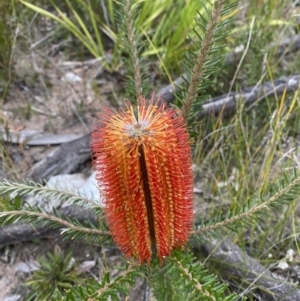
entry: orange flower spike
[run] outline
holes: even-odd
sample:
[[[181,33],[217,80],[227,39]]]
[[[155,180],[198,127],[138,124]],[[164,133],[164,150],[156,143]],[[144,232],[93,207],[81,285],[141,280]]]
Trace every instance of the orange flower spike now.
[[[115,241],[125,255],[137,257],[140,262],[150,262],[151,256],[155,253],[161,260],[175,248],[184,246],[192,229],[193,217],[193,178],[189,136],[183,118],[177,115],[176,111],[163,105],[159,106],[151,100],[140,99],[137,109],[127,102],[125,110],[118,114],[108,109],[104,112],[99,114],[101,124],[93,130],[91,144],[94,165],[97,172],[97,180],[104,197],[104,209],[110,230]]]

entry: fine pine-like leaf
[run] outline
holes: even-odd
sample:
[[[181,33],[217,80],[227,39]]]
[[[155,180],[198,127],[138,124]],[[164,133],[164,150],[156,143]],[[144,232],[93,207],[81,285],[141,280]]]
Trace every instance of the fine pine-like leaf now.
[[[0,226],[3,226],[9,224],[19,223],[30,224],[35,227],[61,228],[61,233],[64,238],[73,239],[83,239],[89,241],[93,241],[98,243],[102,243],[110,238],[110,234],[104,222],[100,220],[100,222],[96,225],[91,222],[87,221],[83,223],[78,221],[78,220],[66,217],[62,217],[59,212],[55,210],[51,214],[43,212],[37,207],[29,207],[24,210],[14,210],[13,206],[10,211],[6,211],[0,212]]]
[[[118,21],[119,32],[119,36],[121,40],[120,44],[122,48],[124,67],[125,73],[125,94],[130,100],[131,104],[136,104],[137,100],[140,96],[147,95],[151,86],[149,79],[145,72],[147,65],[141,55],[145,47],[143,46],[147,39],[142,40],[142,36],[141,31],[137,24],[139,19],[140,5],[130,0],[121,0],[119,3],[116,13],[116,17]]]
[[[13,199],[17,196],[23,196],[21,197],[30,196],[35,196],[46,199],[59,199],[62,203],[66,201],[91,208],[102,211],[101,207],[96,203],[89,199],[74,192],[69,192],[62,189],[49,187],[36,183],[32,181],[24,181],[23,183],[11,182],[5,180],[0,183],[0,196],[5,196],[9,195],[9,197]]]
[[[110,234],[104,220],[104,217],[102,209],[99,205],[74,193],[61,190],[54,188],[45,187],[40,184],[32,182],[17,183],[5,181],[0,182],[0,196],[9,196],[11,200],[17,197],[36,196],[45,199],[60,199],[62,202],[67,201],[78,205],[84,205],[86,210],[88,208],[99,217],[96,225],[89,220],[79,221],[74,218],[63,216],[62,217],[60,212],[54,209],[50,212],[46,212],[40,208],[27,205],[20,210],[20,206],[8,205],[5,211],[0,212],[0,226],[20,222],[30,224],[37,227],[41,227],[62,228],[61,232],[65,238],[74,239],[91,239],[100,243],[102,243],[109,238],[110,240]]]
[[[226,5],[226,1],[222,0],[218,0],[211,4],[207,1],[201,1],[206,14],[198,12],[195,19],[196,25],[194,32],[193,37],[190,37],[194,45],[199,49],[197,53],[192,52],[188,50],[185,54],[182,66],[186,72],[185,79],[185,84],[181,87],[181,91],[176,95],[176,106],[182,110],[182,114],[191,129],[195,122],[198,114],[202,107],[203,102],[208,99],[209,96],[206,91],[207,87],[212,86],[212,80],[211,76],[219,69],[224,41],[226,37],[225,26],[233,19],[228,16],[233,10],[237,3]]]
[[[295,169],[291,176],[285,175],[282,180],[270,186],[270,191],[264,196],[258,194],[256,198],[249,200],[245,203],[237,204],[235,208],[229,210],[223,214],[218,214],[218,216],[212,216],[208,222],[202,222],[192,234],[200,234],[210,232],[214,233],[218,229],[227,229],[231,231],[236,231],[242,227],[244,227],[259,220],[263,223],[267,215],[269,215],[273,209],[279,209],[283,206],[297,199],[300,193],[300,176],[298,176]]]
[[[181,250],[177,250],[171,258],[166,259],[166,265],[162,268],[154,268],[151,276],[152,286],[157,300],[171,300],[182,301],[191,300],[196,301],[205,300],[227,300],[225,301],[241,300],[239,296],[228,293],[226,284],[220,284],[216,276],[209,274],[207,270],[205,270],[201,263],[196,261],[191,254],[185,253]]]

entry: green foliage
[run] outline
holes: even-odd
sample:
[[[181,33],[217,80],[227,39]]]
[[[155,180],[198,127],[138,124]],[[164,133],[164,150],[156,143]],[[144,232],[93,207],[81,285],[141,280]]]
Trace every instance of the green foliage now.
[[[123,1],[118,1],[106,0],[101,2],[88,0],[78,0],[74,1],[66,0],[61,1],[53,0],[50,2],[40,0],[39,3],[32,1],[22,1],[21,2],[30,9],[44,16],[53,20],[62,26],[66,31],[71,33],[88,52],[103,62],[107,70],[112,71],[116,70],[121,66],[120,61],[124,59],[123,49],[125,56],[133,54],[121,43],[124,32],[119,26],[125,21],[123,18],[115,18],[121,10]],[[192,41],[185,39],[188,33],[193,39],[195,35],[192,31],[195,24],[193,18],[187,18],[187,16],[193,16],[197,10],[202,14],[205,14],[205,5],[200,1],[196,0],[184,1],[180,0],[172,1],[171,0],[165,1],[156,0],[150,1],[134,1],[130,13],[133,17],[138,10],[139,13],[137,17],[130,20],[135,23],[134,30],[138,34],[138,38],[141,42],[138,46],[140,60],[147,59],[148,63],[151,58],[159,58],[159,70],[170,78],[170,71],[180,70],[180,63],[182,58],[182,54],[186,51],[187,45],[190,49],[197,50],[197,45],[193,45]],[[109,49],[105,46],[109,44]]]
[[[18,196],[18,195],[16,196],[12,199],[11,197],[3,195],[4,196],[0,197],[0,211],[10,210],[12,206],[11,207],[12,203],[15,209],[20,210],[22,209],[22,205],[23,201],[22,197]]]
[[[219,70],[221,58],[221,51],[225,46],[224,41],[226,37],[225,27],[232,21],[231,13],[237,4],[237,2],[225,6],[226,1],[216,1],[213,5],[206,3],[202,3],[205,10],[205,14],[199,12],[195,19],[197,25],[194,29],[195,37],[191,40],[196,47],[197,51],[189,51],[185,54],[185,58],[182,64],[185,71],[184,79],[185,83],[176,98],[176,106],[182,110],[182,114],[190,128],[194,125],[198,118],[203,103],[209,96],[206,92],[207,88],[212,84],[211,76]]]
[[[137,100],[140,96],[147,95],[150,89],[150,82],[145,73],[147,65],[141,56],[146,44],[142,39],[141,31],[137,24],[141,10],[140,5],[137,4],[133,5],[131,0],[126,0],[119,3],[119,8],[116,13],[119,21],[119,29],[123,56],[124,68],[126,70],[125,95],[129,98],[131,102],[136,104]]]
[[[144,54],[144,56],[154,55],[159,57],[161,67],[168,76],[171,71],[180,70],[180,61],[181,63],[183,53],[185,52],[187,47],[191,47],[195,50],[196,49],[191,42],[187,39],[187,35],[189,34],[193,35],[192,29],[195,25],[193,18],[186,17],[188,16],[194,16],[196,11],[203,13],[205,9],[202,2],[198,0],[183,1],[179,0],[171,0],[163,1],[156,0],[152,1],[144,1],[139,18],[138,24],[143,30],[151,42]]]
[[[277,183],[270,185],[267,195],[258,194],[257,198],[250,199],[243,203],[235,204],[234,208],[231,208],[224,213],[219,212],[217,216],[211,216],[209,221],[201,223],[194,232],[194,234],[199,234],[212,231],[213,232],[219,228],[225,229],[226,228],[230,231],[238,231],[240,228],[248,226],[258,221],[262,224],[268,215],[272,213],[274,209],[281,210],[283,206],[296,200],[299,194],[300,188],[300,176],[298,176],[294,168],[292,176],[284,175],[283,179],[277,181]]]
[[[159,300],[173,300],[179,301],[192,300],[196,301],[207,300],[222,300],[226,301],[243,300],[237,295],[228,293],[226,285],[220,283],[215,275],[211,275],[203,266],[200,262],[195,261],[195,258],[190,254],[181,250],[178,250],[172,254],[172,257],[166,259],[165,265],[162,267],[155,265],[151,271],[150,282],[153,288],[155,297]]]
[[[85,239],[99,243],[109,242],[110,238],[107,226],[105,222],[103,212],[101,207],[90,200],[85,199],[77,194],[53,188],[45,187],[39,184],[33,182],[25,183],[14,183],[6,181],[0,183],[0,196],[4,195],[19,201],[10,205],[7,204],[7,211],[0,212],[0,225],[5,225],[18,222],[30,223],[36,226],[48,226],[54,228],[66,227],[60,232],[66,239]],[[25,197],[27,196],[38,196],[45,199],[58,198],[62,200],[68,201],[77,205],[85,206],[88,204],[89,209],[93,211],[98,217],[97,223],[95,224],[88,220],[81,222],[74,218],[62,216],[59,211],[54,210],[51,213],[42,211],[42,208],[34,207],[27,205],[20,210],[20,197]]]
[[[74,1],[65,0],[69,12],[71,16],[70,17],[61,10],[59,6],[51,1],[56,13],[53,13],[41,7],[26,1],[19,0],[28,8],[44,16],[53,20],[61,25],[66,29],[96,58],[103,61],[104,64],[107,69],[112,71],[116,66],[114,65],[115,61],[108,58],[103,41],[103,32],[113,41],[116,42],[116,34],[113,31],[103,20],[99,15],[99,10],[92,6],[93,1],[78,0]],[[78,8],[84,11],[79,14]],[[117,42],[114,49],[117,49],[118,45]],[[109,1],[110,5],[111,8],[111,1]]]
[[[62,293],[57,290],[55,294],[50,301],[90,301],[95,300],[103,301],[110,300],[114,301],[123,300],[121,297],[122,294],[126,296],[129,292],[129,288],[134,285],[134,281],[135,277],[139,277],[141,275],[138,266],[133,266],[127,265],[125,268],[123,273],[111,280],[109,273],[105,274],[101,282],[99,282],[94,279],[88,280],[84,286],[74,286],[66,291],[66,296],[64,297]]]
[[[107,272],[100,283],[94,280],[87,282],[85,286],[76,286],[66,291],[66,298],[58,290],[51,300],[53,301],[94,300],[108,300],[109,297],[112,300],[121,300],[122,293],[124,296],[128,295],[130,286],[134,284],[135,277],[145,277],[149,280],[155,296],[157,300],[196,300],[219,300],[226,301],[243,300],[239,296],[227,293],[227,286],[219,283],[216,276],[208,274],[208,271],[204,269],[201,263],[193,261],[195,260],[191,254],[179,250],[174,253],[172,257],[167,259],[163,267],[155,260],[150,267],[142,266],[126,266],[123,273],[119,276],[111,280]]]
[[[43,300],[45,301],[50,300],[53,294],[56,290],[62,293],[67,289],[73,286],[73,285],[83,283],[84,279],[80,274],[75,268],[75,263],[73,262],[72,251],[70,249],[66,255],[58,246],[56,246],[53,253],[48,252],[46,256],[39,257],[37,260],[39,266],[38,270],[34,271],[32,276],[26,283],[32,291],[25,300],[30,301],[38,301]]]

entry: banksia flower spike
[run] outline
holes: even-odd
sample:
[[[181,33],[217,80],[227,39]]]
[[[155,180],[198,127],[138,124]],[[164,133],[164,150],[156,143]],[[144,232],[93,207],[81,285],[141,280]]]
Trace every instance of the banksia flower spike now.
[[[140,98],[136,109],[129,102],[121,113],[116,113],[109,109],[99,114],[100,119],[92,134],[91,146],[94,166],[97,172],[97,179],[101,192],[104,196],[104,209],[108,225],[115,241],[127,258],[133,256],[138,258],[140,262],[150,262],[152,254],[157,254],[160,260],[169,255],[172,249],[185,245],[192,229],[193,217],[193,181],[191,155],[188,133],[183,119],[174,109]]]

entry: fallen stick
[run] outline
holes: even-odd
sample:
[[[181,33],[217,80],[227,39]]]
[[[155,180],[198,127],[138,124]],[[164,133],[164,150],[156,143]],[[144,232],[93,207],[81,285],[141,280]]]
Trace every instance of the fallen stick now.
[[[271,82],[266,82],[261,85],[256,85],[249,88],[244,89],[240,92],[234,92],[224,95],[217,97],[211,99],[203,105],[203,110],[198,114],[198,118],[202,117],[209,114],[216,114],[222,111],[228,111],[235,110],[237,106],[237,102],[240,101],[247,105],[259,102],[260,100],[275,96],[279,97],[285,93],[287,94],[294,92],[299,89],[300,83],[300,75],[299,74],[288,77],[283,77],[275,80]]]
[[[53,145],[67,143],[82,137],[84,135],[74,134],[57,134],[47,133],[40,131],[28,131],[24,130],[18,131],[10,131],[8,128],[7,131],[4,127],[0,127],[0,138],[4,141],[10,143],[21,144],[25,144],[30,146]]]
[[[282,77],[271,82],[267,82],[257,85],[243,89],[241,92],[233,92],[219,96],[208,99],[203,105],[202,110],[199,108],[200,113],[198,114],[198,118],[201,118],[209,114],[215,114],[224,111],[234,110],[238,101],[244,102],[246,104],[257,102],[268,97],[278,96],[279,97],[284,93],[290,93],[294,92],[299,89],[300,81],[300,74],[296,74],[288,77]],[[174,85],[169,85],[163,88],[158,92],[156,97],[161,97],[165,102],[169,104],[174,101],[174,93],[180,90],[180,86],[184,81],[185,75],[181,76],[183,77],[178,78],[174,81]]]
[[[56,148],[56,149],[45,158],[32,168],[27,177],[31,180],[38,182],[44,180],[48,180],[52,176],[60,174],[70,174],[76,172],[81,165],[90,160],[91,157],[90,152],[90,134],[87,134],[82,137],[73,141],[65,143]]]
[[[203,256],[209,255],[208,264],[214,264],[220,275],[225,278],[231,283],[238,283],[238,286],[244,290],[246,296],[248,292],[254,291],[256,296],[260,296],[259,300],[270,301],[300,301],[300,291],[297,285],[279,277],[279,276],[267,269],[256,260],[248,255],[229,239],[222,240],[203,236],[201,238],[202,242],[200,244],[191,238],[191,243],[195,252]]]

